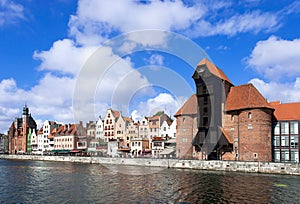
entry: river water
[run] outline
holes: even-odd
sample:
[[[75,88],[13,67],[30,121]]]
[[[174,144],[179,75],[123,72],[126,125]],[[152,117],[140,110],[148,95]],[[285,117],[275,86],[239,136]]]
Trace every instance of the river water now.
[[[109,166],[104,166],[97,164],[81,164],[58,162],[28,161],[4,160],[0,160],[0,203],[257,203],[300,203],[300,176],[253,174],[230,172],[217,172],[193,170],[169,169],[141,167]]]

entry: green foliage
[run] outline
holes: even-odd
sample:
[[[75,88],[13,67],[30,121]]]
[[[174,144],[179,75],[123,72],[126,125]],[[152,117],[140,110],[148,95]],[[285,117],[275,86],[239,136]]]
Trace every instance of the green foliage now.
[[[164,114],[164,111],[159,111],[153,116],[160,116]]]

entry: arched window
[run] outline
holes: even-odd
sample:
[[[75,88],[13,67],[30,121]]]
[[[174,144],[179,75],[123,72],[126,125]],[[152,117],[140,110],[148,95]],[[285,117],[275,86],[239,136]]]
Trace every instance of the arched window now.
[[[252,119],[252,113],[250,111],[248,114],[248,119]]]

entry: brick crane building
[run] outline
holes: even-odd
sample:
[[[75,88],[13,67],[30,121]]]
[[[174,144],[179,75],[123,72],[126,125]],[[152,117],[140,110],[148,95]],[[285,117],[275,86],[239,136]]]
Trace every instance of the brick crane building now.
[[[175,115],[177,119],[177,156],[180,158],[191,158],[225,160],[256,161],[282,161],[299,162],[299,147],[298,143],[299,139],[300,103],[284,104],[277,102],[269,103],[252,84],[247,84],[235,86],[224,73],[224,72],[207,59],[203,59],[198,65],[193,76],[196,85],[197,91],[179,110]],[[198,125],[195,131],[195,124]]]

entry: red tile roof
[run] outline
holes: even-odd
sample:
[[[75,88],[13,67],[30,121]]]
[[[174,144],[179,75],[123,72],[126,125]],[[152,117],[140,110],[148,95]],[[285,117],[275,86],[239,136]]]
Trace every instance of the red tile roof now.
[[[237,86],[235,87],[231,87],[230,91],[227,98],[226,105],[226,111],[240,110],[244,109],[261,108],[265,108],[274,109],[260,93],[252,84],[246,84],[244,85]]]
[[[133,121],[133,119],[129,117],[123,117],[124,121],[131,122]]]
[[[300,120],[300,102],[290,103],[281,104],[280,102],[271,102],[270,105],[275,109],[274,114],[275,118],[280,121],[285,120],[289,121],[290,120]]]
[[[196,94],[193,94],[184,104],[176,113],[174,116],[176,117],[182,115],[197,115],[198,111],[198,107],[197,96]]]
[[[232,83],[222,70],[216,66],[211,62],[207,59],[205,58],[201,60],[197,65],[197,67],[202,65],[206,65],[206,66],[210,72],[219,78],[228,82],[231,84],[232,84]]]
[[[120,111],[112,110],[111,111],[112,113],[115,118],[119,118],[121,114]]]

